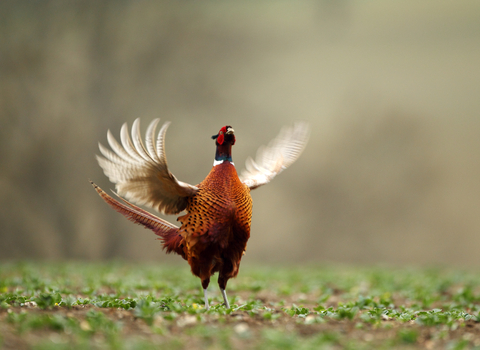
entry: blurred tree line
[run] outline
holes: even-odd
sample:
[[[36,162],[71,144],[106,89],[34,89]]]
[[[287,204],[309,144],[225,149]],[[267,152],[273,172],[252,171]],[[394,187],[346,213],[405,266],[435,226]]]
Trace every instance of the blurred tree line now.
[[[214,147],[210,138],[222,125],[231,124],[238,135],[233,158],[240,171],[247,156],[254,156],[257,148],[272,139],[284,125],[300,119],[311,123],[311,141],[300,160],[269,185],[254,191],[254,221],[246,261],[308,261],[477,264],[480,222],[479,147],[480,16],[479,5],[474,1],[420,5],[413,2],[389,4],[377,1],[367,3],[322,1],[234,3],[175,1],[4,1],[0,2],[0,258],[167,260],[151,234],[129,223],[103,204],[88,183],[89,177],[104,188],[112,188],[94,160],[98,141],[105,143],[108,128],[117,137],[121,124],[141,116],[143,128],[156,116],[173,122],[167,134],[167,154],[171,169],[179,179],[196,185],[212,167]]]

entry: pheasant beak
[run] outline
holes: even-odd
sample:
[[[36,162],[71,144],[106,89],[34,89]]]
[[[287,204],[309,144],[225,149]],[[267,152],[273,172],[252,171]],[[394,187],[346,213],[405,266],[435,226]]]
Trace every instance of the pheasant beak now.
[[[228,127],[226,133],[227,135],[234,134],[234,129],[230,127]]]

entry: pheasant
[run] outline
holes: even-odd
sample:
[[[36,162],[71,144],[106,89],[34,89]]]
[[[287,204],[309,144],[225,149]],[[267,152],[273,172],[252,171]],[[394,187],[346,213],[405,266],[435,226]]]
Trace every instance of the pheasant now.
[[[91,181],[94,188],[105,202],[128,219],[149,229],[159,236],[167,253],[175,253],[187,260],[194,275],[199,277],[204,291],[205,309],[209,309],[207,290],[211,277],[214,273],[219,272],[218,282],[226,308],[231,308],[225,291],[228,280],[237,276],[241,259],[245,252],[250,233],[252,210],[252,202],[250,191],[269,182],[297,159],[302,152],[308,139],[309,130],[307,123],[297,123],[293,126],[285,129],[266,147],[259,149],[256,160],[249,158],[246,163],[246,168],[239,178],[232,159],[231,149],[236,140],[232,126],[224,126],[211,138],[215,140],[216,150],[213,167],[207,177],[199,184],[195,186],[179,181],[168,169],[165,151],[165,134],[170,123],[166,122],[161,128],[155,141],[156,129],[161,119],[156,119],[151,122],[146,131],[145,144],[141,139],[139,118],[132,124],[132,137],[130,138],[126,122],[121,129],[121,145],[108,130],[107,137],[112,151],[100,144],[99,149],[103,156],[96,157],[105,174],[116,186],[118,200],[113,198]],[[131,203],[127,199],[141,205],[145,205],[165,214],[177,214],[186,210],[186,215],[178,217],[181,227],[177,226],[150,213]]]

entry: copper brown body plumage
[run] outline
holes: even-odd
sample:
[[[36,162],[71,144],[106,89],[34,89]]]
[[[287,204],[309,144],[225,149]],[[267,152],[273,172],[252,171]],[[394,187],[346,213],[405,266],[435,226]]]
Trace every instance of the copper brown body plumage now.
[[[204,290],[205,306],[208,310],[207,287],[213,274],[219,272],[218,282],[226,307],[230,307],[225,291],[228,280],[237,276],[242,257],[245,252],[250,233],[252,210],[251,190],[267,183],[297,159],[303,150],[308,138],[308,126],[303,123],[296,123],[293,127],[286,129],[266,147],[259,150],[256,161],[249,159],[246,164],[246,171],[239,177],[232,161],[231,149],[236,141],[233,128],[229,126],[222,127],[217,135],[213,136],[216,146],[214,165],[207,177],[196,187],[177,180],[168,169],[164,148],[165,135],[169,122],[163,125],[155,142],[155,131],[160,119],[155,120],[148,126],[144,144],[140,136],[138,118],[132,126],[132,139],[125,123],[121,131],[121,145],[108,131],[108,140],[113,152],[100,145],[100,151],[104,155],[97,158],[106,175],[115,183],[119,194],[134,202],[152,207],[163,213],[174,214],[186,211],[184,215],[178,217],[180,228],[144,210],[122,198],[118,201],[107,194],[92,182],[93,186],[106,203],[130,220],[151,230],[159,236],[167,253],[173,252],[183,257],[190,265],[192,273],[200,278]]]
[[[215,272],[219,272],[219,285],[221,289],[225,289],[227,280],[238,274],[241,257],[245,251],[247,242],[250,236],[250,231],[252,208],[252,201],[249,188],[240,182],[234,166],[229,162],[223,162],[213,168],[207,178],[198,185],[199,192],[190,198],[187,205],[187,214],[178,218],[182,225],[180,231],[184,241],[184,248],[185,256],[191,266],[193,274],[201,278],[203,289],[207,288],[210,278]]]

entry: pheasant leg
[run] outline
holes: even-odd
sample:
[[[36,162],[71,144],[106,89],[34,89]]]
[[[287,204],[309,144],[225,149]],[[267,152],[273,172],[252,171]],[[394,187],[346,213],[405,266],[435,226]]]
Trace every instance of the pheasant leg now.
[[[225,305],[227,309],[230,309],[230,305],[228,301],[225,289],[220,289],[224,300]]]
[[[209,310],[209,306],[207,294],[207,290],[205,287],[204,292],[205,309],[208,310]]]

